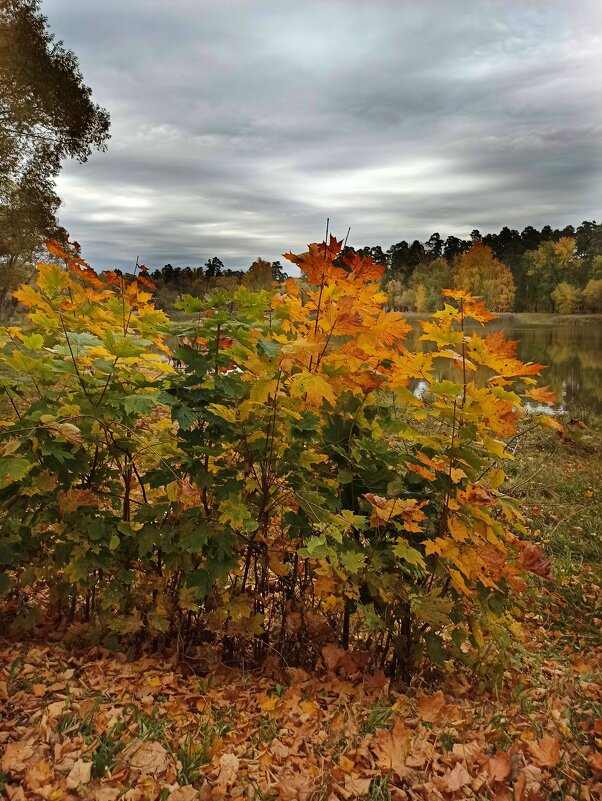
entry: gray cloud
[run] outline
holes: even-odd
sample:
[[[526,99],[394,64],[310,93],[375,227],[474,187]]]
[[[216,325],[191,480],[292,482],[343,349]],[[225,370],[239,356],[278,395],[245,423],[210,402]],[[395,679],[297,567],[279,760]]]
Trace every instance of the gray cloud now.
[[[419,4],[398,0],[362,3],[357,0],[177,0],[109,0],[96,4],[75,0],[43,0],[43,10],[56,34],[78,54],[83,72],[96,97],[112,113],[112,136],[107,153],[94,155],[86,165],[65,164],[58,186],[64,201],[62,220],[95,266],[128,266],[139,256],[148,265],[199,264],[215,254],[231,267],[246,267],[259,255],[272,259],[322,237],[326,216],[341,237],[351,225],[351,244],[390,244],[401,239],[426,238],[432,233],[465,235],[473,228],[497,231],[501,226],[564,225],[599,216],[601,109],[600,89],[602,8],[596,0],[428,0]]]

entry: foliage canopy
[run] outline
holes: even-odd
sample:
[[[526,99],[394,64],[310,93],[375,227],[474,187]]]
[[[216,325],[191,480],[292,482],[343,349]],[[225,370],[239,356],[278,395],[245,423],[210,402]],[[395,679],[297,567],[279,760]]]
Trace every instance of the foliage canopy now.
[[[542,365],[520,363],[514,356],[515,345],[498,334],[482,335],[465,323],[484,324],[493,316],[464,290],[445,291],[446,306],[421,326],[431,352],[412,352],[403,342],[409,327],[400,313],[385,310],[386,295],[379,289],[384,267],[354,253],[342,253],[342,243],[332,238],[300,255],[285,256],[302,270],[305,282],[286,281],[280,291],[239,289],[236,293],[183,298],[175,358],[180,369],[171,367],[167,316],[154,308],[145,268],[137,276],[93,273],[75,251],[50,245],[54,261],[39,265],[35,286],[25,286],[15,295],[28,312],[27,325],[2,329],[0,382],[3,392],[0,489],[2,582],[27,620],[38,614],[26,591],[44,584],[50,588],[50,614],[82,614],[100,630],[138,637],[147,632],[179,642],[219,641],[226,659],[248,652],[260,662],[271,649],[306,664],[326,641],[361,642],[383,664],[406,679],[420,658],[472,660],[483,642],[483,627],[513,626],[509,610],[524,589],[525,570],[547,574],[540,552],[529,540],[518,503],[504,494],[504,461],[513,458],[508,446],[524,418],[523,397],[548,404],[554,397],[534,384]],[[437,381],[437,363],[453,364],[454,380]],[[420,381],[429,389],[418,396],[410,390]]]

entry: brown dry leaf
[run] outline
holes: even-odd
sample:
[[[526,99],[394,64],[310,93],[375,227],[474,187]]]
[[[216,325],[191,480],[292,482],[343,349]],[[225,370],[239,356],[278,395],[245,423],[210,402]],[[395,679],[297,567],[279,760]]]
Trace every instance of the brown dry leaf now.
[[[602,751],[597,751],[588,758],[588,764],[593,773],[599,776],[602,776]]]
[[[50,784],[53,777],[53,772],[49,764],[44,760],[39,760],[32,765],[26,770],[25,781],[28,786],[32,791]]]
[[[278,792],[278,797],[284,801],[308,801],[315,789],[315,784],[308,772],[295,772],[289,769],[285,769],[280,775],[276,788]]]
[[[431,696],[427,695],[423,695],[419,698],[416,709],[418,717],[425,722],[434,722],[438,719],[445,704],[445,699],[442,691],[439,690]]]
[[[376,762],[379,768],[386,770],[397,770],[405,765],[405,759],[410,750],[411,734],[399,720],[391,731],[382,728],[377,731],[372,744],[372,748],[376,756]]]
[[[524,788],[530,795],[534,795],[540,790],[542,778],[542,773],[541,769],[532,765],[527,765],[522,771],[521,776],[524,781]]]
[[[520,797],[512,791],[513,789],[504,784],[498,784],[495,790],[494,801],[515,801]]]
[[[58,701],[50,704],[46,707],[46,711],[48,715],[51,719],[56,718],[61,716],[65,710],[65,701]]]
[[[129,761],[130,767],[139,771],[143,774],[149,774],[156,775],[164,773],[167,768],[169,759],[167,751],[164,746],[157,742],[144,742],[137,748],[131,756]]]
[[[288,759],[291,753],[291,749],[287,746],[282,743],[278,738],[272,739],[269,749],[270,753],[274,756],[276,760],[281,761]]]
[[[510,776],[512,767],[511,760],[507,752],[503,751],[497,750],[493,757],[489,758],[487,767],[490,780],[496,782],[503,782]]]
[[[78,489],[71,488],[67,492],[59,491],[57,494],[59,508],[62,515],[70,513],[84,506],[98,507],[100,504],[99,498],[89,489]]]
[[[333,644],[330,644],[323,647],[321,653],[327,668],[330,671],[334,671],[343,657],[344,657],[347,652],[343,649]]]
[[[219,760],[220,768],[217,783],[222,787],[232,785],[236,780],[238,773],[240,763],[238,757],[231,753],[223,753]]]
[[[32,693],[35,697],[40,698],[45,695],[47,689],[45,684],[37,683],[32,685],[31,689]]]
[[[369,656],[367,652],[356,650],[352,651],[346,651],[343,657],[340,658],[337,667],[344,675],[349,676],[353,675],[365,667],[368,661]]]
[[[467,743],[454,743],[451,753],[459,759],[465,762],[472,761],[482,752],[482,746],[477,742],[469,742]]]
[[[560,757],[560,742],[557,737],[546,735],[540,739],[534,742],[530,742],[528,746],[537,767],[546,767],[553,768],[558,764]]]
[[[526,570],[544,578],[549,578],[551,573],[551,566],[549,561],[545,558],[541,549],[536,543],[524,542],[519,541],[518,544],[522,549],[519,557],[519,561],[522,566]]]
[[[435,784],[441,792],[452,793],[456,792],[471,782],[471,776],[463,765],[456,763],[456,765],[443,776],[437,777],[433,780]]]
[[[198,791],[190,785],[187,785],[173,790],[169,795],[167,801],[194,801],[194,799],[198,798]]]
[[[73,766],[67,777],[67,787],[70,789],[77,789],[80,785],[87,784],[91,778],[92,762],[85,762],[81,759],[78,759]]]
[[[120,793],[120,789],[113,787],[102,787],[94,790],[89,798],[93,801],[115,801],[118,797]]]
[[[24,791],[22,786],[8,785],[4,788],[9,801],[27,801]]]
[[[367,795],[369,792],[372,779],[370,778],[364,778],[357,776],[345,775],[344,790],[353,795],[350,797],[358,797]]]
[[[7,744],[0,764],[2,772],[12,773],[22,771],[25,767],[26,762],[30,759],[33,754],[33,750],[32,743],[28,741],[15,741]]]
[[[343,773],[351,773],[355,766],[355,762],[344,755],[339,757],[338,766]]]

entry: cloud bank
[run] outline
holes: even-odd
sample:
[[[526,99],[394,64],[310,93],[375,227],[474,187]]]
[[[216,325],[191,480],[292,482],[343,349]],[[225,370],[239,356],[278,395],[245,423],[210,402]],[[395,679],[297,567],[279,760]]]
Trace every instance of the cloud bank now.
[[[169,0],[106,0],[95,4],[76,0],[44,0],[42,7],[52,30],[78,55],[85,80],[113,118],[108,152],[93,155],[87,164],[65,163],[57,188],[64,201],[60,218],[95,267],[130,266],[138,255],[148,266],[200,264],[214,255],[233,268],[247,267],[258,255],[272,260],[322,238],[327,216],[334,232],[343,237],[351,225],[350,244],[390,244],[402,239],[427,238],[432,233],[467,235],[474,226],[485,232],[505,226],[563,225],[600,217],[602,105],[602,7],[597,0],[493,1],[323,0]]]

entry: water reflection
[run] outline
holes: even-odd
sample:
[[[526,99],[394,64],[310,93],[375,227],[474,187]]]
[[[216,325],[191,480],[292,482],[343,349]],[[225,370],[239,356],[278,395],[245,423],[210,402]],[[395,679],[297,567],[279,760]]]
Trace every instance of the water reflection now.
[[[559,399],[558,409],[579,407],[602,413],[602,317],[586,322],[559,322],[546,316],[545,322],[527,323],[515,318],[495,320],[485,327],[488,332],[503,329],[507,338],[518,340],[517,356],[524,361],[538,362],[547,365],[542,374],[542,382],[550,386]],[[410,348],[429,348],[429,343],[419,343],[420,330],[417,321],[412,320],[413,330],[408,337]],[[439,378],[451,377],[450,365],[439,359]],[[422,382],[414,388],[414,392],[423,393],[427,387]]]

